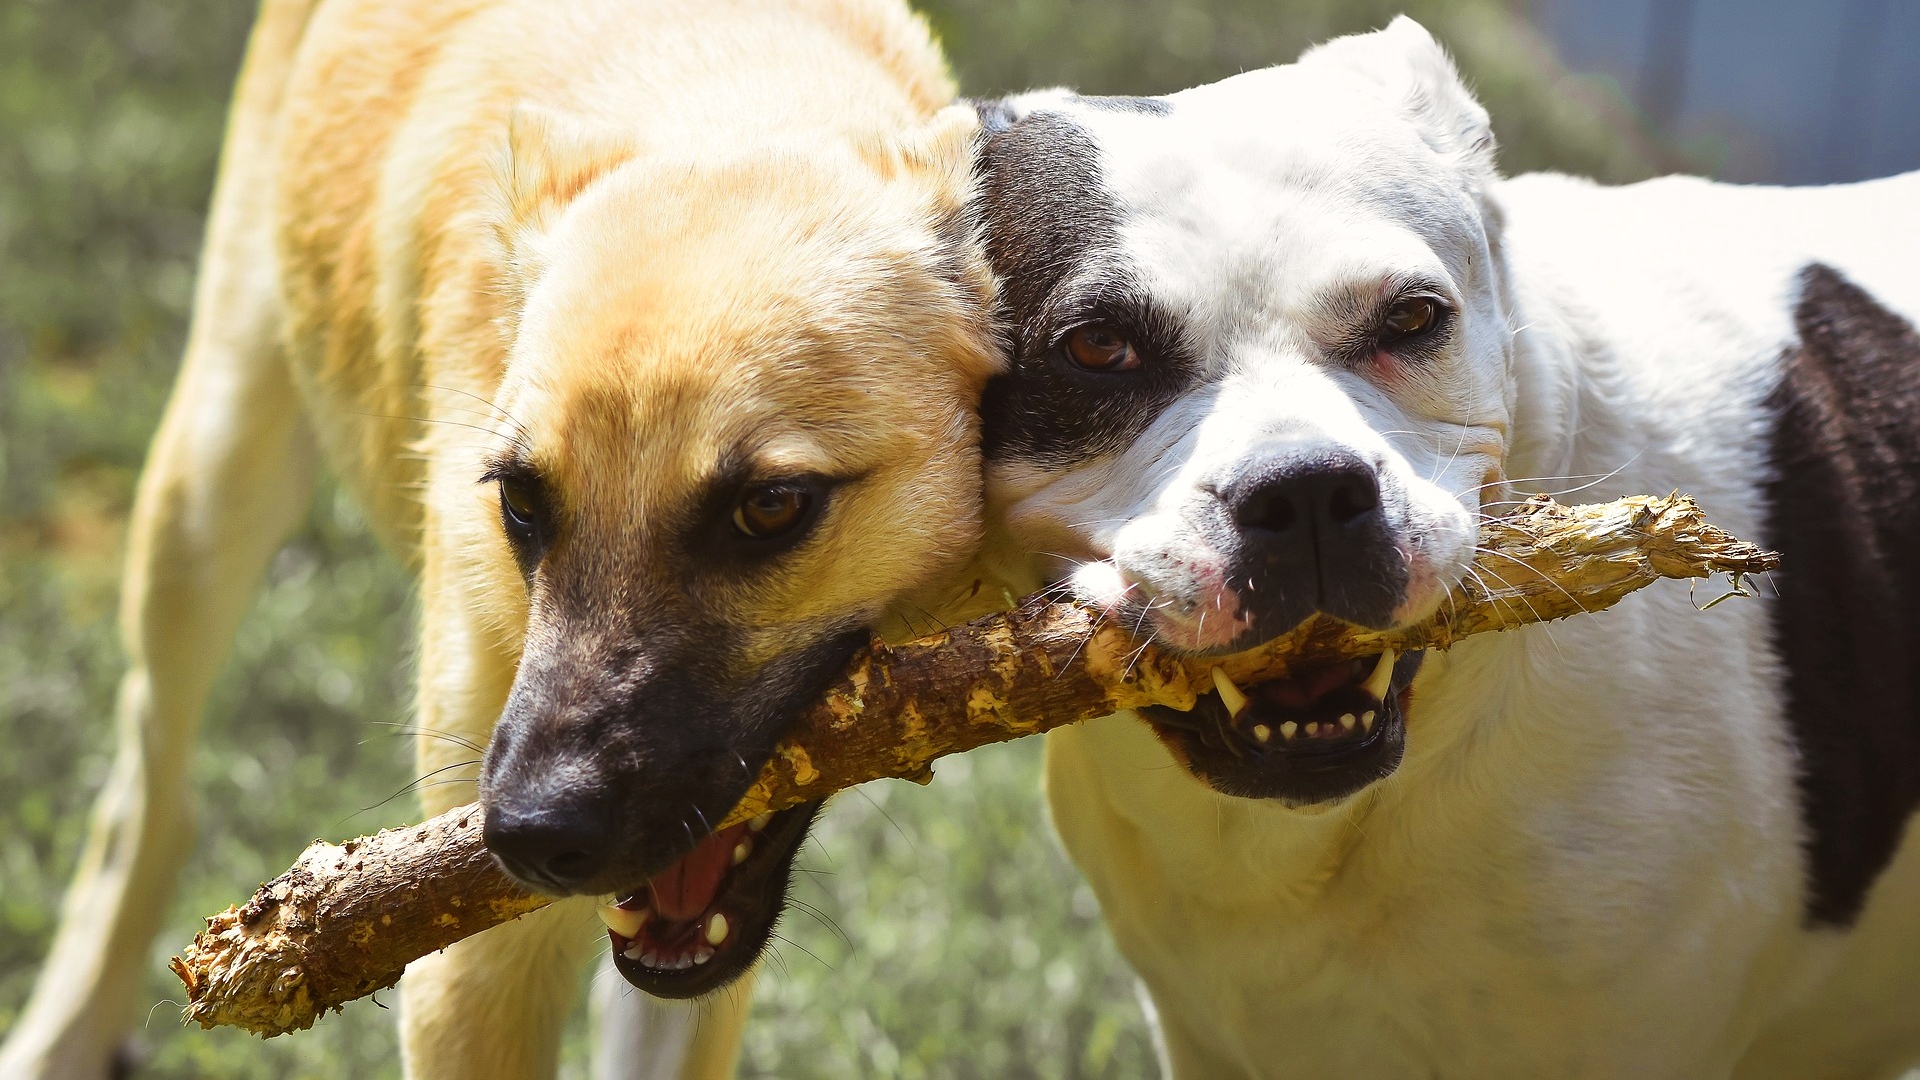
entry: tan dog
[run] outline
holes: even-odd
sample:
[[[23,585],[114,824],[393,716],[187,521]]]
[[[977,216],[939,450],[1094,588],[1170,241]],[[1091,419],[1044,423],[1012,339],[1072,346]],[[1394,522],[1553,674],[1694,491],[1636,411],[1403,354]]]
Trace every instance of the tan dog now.
[[[997,359],[984,321],[992,286],[960,213],[968,194],[974,110],[948,107],[953,88],[924,25],[893,0],[566,0],[267,0],[240,81],[184,366],[140,487],[125,589],[121,745],[49,964],[0,1061],[4,1077],[104,1077],[130,1019],[153,933],[191,834],[186,767],[206,693],[265,564],[307,509],[314,466],[327,460],[356,490],[384,538],[421,572],[424,613],[419,700],[421,774],[481,778],[460,741],[493,742],[482,779],[490,844],[523,880],[554,893],[634,894],[607,915],[624,975],[659,995],[693,996],[746,972],[764,940],[812,809],[708,837],[799,704],[890,609],[941,608],[979,537],[979,477],[975,405]],[[597,948],[586,904],[571,901],[418,963],[402,986],[408,1073],[464,1078],[550,1075],[581,962]],[[707,1017],[689,1074],[729,1070],[737,1010]],[[474,797],[466,784],[425,787],[428,814]]]

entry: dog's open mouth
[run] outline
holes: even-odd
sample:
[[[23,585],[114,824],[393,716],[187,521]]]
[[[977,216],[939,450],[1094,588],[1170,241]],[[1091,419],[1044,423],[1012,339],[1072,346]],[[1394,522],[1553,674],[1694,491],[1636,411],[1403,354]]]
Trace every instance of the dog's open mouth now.
[[[1190,712],[1157,705],[1142,711],[1164,741],[1194,774],[1224,794],[1307,805],[1346,797],[1392,773],[1403,757],[1411,682],[1425,654],[1385,652],[1346,663],[1298,672],[1294,676],[1244,687],[1233,684],[1219,667],[1214,669],[1215,690],[1202,695]]]
[[[631,894],[599,908],[608,929],[616,968],[629,983],[651,995],[669,998],[692,998],[729,983],[752,964],[769,938],[784,904],[793,861],[820,804],[813,802],[722,829],[701,840],[694,849]]]

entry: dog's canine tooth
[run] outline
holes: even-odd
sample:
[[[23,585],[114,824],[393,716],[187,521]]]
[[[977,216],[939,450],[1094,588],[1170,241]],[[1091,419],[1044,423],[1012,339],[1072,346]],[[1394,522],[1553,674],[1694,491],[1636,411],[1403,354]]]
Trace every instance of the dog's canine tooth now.
[[[728,921],[723,913],[715,912],[709,919],[704,934],[705,940],[711,945],[718,946],[726,940],[730,929]]]
[[[1376,716],[1376,712],[1372,710],[1368,710],[1361,715],[1361,722],[1364,730],[1370,731],[1374,723]]]
[[[1280,727],[1281,735],[1287,740],[1292,740],[1295,736],[1299,725],[1293,721],[1285,721]]]
[[[744,837],[734,848],[732,852],[732,865],[737,866],[745,862],[752,852],[752,840]]]
[[[1247,706],[1248,698],[1229,678],[1221,667],[1215,665],[1211,670],[1211,676],[1217,692],[1232,717],[1237,717]]]
[[[636,938],[651,913],[646,909],[632,910],[608,904],[598,906],[597,912],[600,918],[609,929],[627,939]]]
[[[1384,702],[1389,691],[1395,662],[1397,657],[1393,650],[1386,650],[1381,655],[1372,673],[1365,684],[1364,688],[1373,698]]]
[[[1256,741],[1264,744],[1270,740],[1272,732],[1270,727],[1265,724],[1255,724],[1252,729],[1252,733]]]
[[[1353,729],[1357,721],[1357,717],[1351,713],[1340,715],[1339,721],[1342,728],[1349,731]]]

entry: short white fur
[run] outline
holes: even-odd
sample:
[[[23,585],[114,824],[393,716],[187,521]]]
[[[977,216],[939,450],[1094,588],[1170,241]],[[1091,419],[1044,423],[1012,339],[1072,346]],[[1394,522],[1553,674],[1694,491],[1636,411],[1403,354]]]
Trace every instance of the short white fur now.
[[[1050,734],[1047,789],[1059,835],[1097,892],[1117,941],[1149,991],[1172,1074],[1182,1077],[1889,1077],[1920,1056],[1920,844],[1905,844],[1851,931],[1807,930],[1792,753],[1764,597],[1697,612],[1684,584],[1649,588],[1606,614],[1475,640],[1429,657],[1415,685],[1407,755],[1397,774],[1337,804],[1300,809],[1218,795],[1179,767],[1145,724],[1126,714]],[[990,494],[1020,541],[1089,562],[1076,579],[1096,599],[1145,590],[1159,637],[1189,647],[1224,641],[1233,614],[1216,559],[1183,515],[1214,476],[1279,439],[1347,448],[1382,469],[1385,504],[1407,534],[1424,537],[1404,618],[1418,616],[1465,570],[1478,513],[1536,489],[1592,500],[1684,488],[1737,535],[1761,527],[1766,395],[1794,333],[1790,315],[1799,268],[1825,262],[1909,319],[1920,313],[1920,286],[1904,254],[1920,248],[1920,174],[1835,189],[1732,188],[1681,177],[1610,189],[1557,175],[1498,180],[1485,116],[1428,33],[1403,18],[1382,32],[1339,40],[1286,65],[1171,96],[1168,116],[1077,106],[1065,95],[1029,95],[1018,108],[1068,110],[1100,148],[1105,181],[1125,216],[1119,253],[1158,304],[1183,314],[1209,370],[1126,450],[1067,468],[1006,461],[994,467]],[[1313,310],[1329,290],[1368,288],[1412,273],[1441,281],[1461,313],[1459,338],[1436,370],[1383,384],[1313,360]]]

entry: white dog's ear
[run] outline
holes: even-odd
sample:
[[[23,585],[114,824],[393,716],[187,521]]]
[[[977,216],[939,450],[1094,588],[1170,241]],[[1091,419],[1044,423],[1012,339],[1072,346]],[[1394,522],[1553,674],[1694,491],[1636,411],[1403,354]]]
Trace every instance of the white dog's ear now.
[[[1380,31],[1337,38],[1310,50],[1301,57],[1301,64],[1333,64],[1375,85],[1404,112],[1430,148],[1453,157],[1470,173],[1492,175],[1495,143],[1488,114],[1466,86],[1449,55],[1425,27],[1403,14]]]

